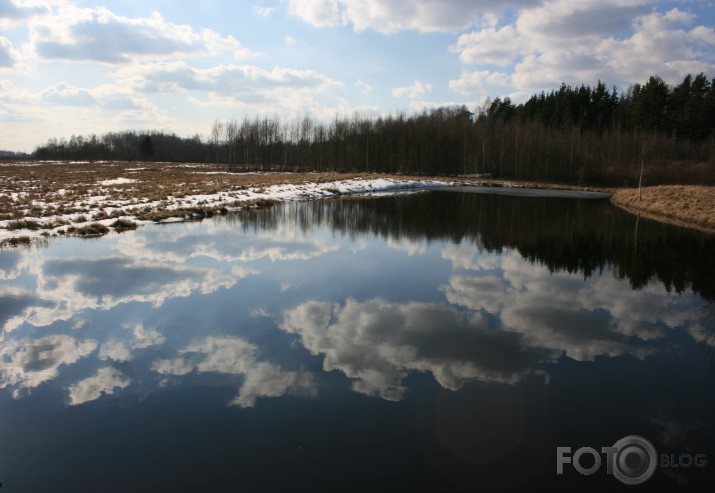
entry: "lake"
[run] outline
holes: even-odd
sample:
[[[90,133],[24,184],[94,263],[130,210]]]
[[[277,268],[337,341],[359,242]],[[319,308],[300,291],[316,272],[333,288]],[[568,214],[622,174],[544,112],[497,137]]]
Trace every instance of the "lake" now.
[[[164,491],[532,491],[539,489],[593,491],[632,489],[606,470],[607,454],[601,450],[632,434],[647,439],[657,451],[657,469],[638,491],[700,489],[713,485],[715,453],[715,236],[634,217],[602,199],[486,194],[463,189],[282,204],[266,210],[248,210],[200,222],[146,226],[136,231],[95,240],[61,239],[44,248],[0,251],[0,481],[5,492]]]

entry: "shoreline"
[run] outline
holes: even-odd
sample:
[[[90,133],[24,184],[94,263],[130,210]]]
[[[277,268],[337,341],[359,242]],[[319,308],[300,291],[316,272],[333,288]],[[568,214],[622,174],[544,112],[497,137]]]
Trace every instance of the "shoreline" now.
[[[697,230],[711,234],[715,234],[715,187],[692,185],[660,185],[642,188],[642,199],[639,199],[638,189],[618,189],[611,198],[611,203],[632,214],[665,223]]]
[[[656,210],[632,206],[632,190],[591,187],[494,179],[476,176],[460,177],[439,177],[368,173],[303,172],[257,172],[229,173],[224,165],[180,163],[130,162],[54,163],[0,163],[0,247],[40,244],[50,238],[73,237],[97,237],[135,229],[143,224],[180,222],[252,208],[268,207],[278,202],[330,198],[361,194],[390,192],[397,193],[416,189],[466,187],[501,188],[505,194],[525,189],[550,191],[551,195],[577,195],[572,192],[598,192],[585,195],[604,198],[612,194],[611,202],[629,212],[671,222],[677,220],[676,224],[715,232],[715,207],[700,214],[714,219],[711,226],[676,217],[665,217]],[[712,187],[701,187],[700,195],[715,197]],[[644,197],[651,197],[649,189],[644,189]],[[668,210],[675,210],[669,201]]]

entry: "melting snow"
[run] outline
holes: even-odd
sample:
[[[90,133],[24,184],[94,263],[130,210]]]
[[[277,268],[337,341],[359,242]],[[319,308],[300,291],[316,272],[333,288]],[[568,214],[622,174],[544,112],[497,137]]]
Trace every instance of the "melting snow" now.
[[[116,179],[99,181],[98,184],[104,186],[118,185],[135,183],[138,181],[134,179],[125,178],[121,177]]]

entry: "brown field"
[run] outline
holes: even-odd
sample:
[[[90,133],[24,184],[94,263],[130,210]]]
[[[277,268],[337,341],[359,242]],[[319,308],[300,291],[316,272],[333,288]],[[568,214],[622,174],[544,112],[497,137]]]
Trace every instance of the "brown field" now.
[[[682,226],[695,228],[710,232],[715,232],[715,187],[687,185],[665,185],[642,188],[642,200],[639,200],[639,194],[638,189],[619,189],[610,200],[615,204],[633,213],[654,219]]]

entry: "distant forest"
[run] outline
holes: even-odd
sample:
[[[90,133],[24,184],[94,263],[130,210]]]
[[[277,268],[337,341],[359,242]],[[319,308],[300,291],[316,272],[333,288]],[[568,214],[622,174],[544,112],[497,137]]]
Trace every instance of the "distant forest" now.
[[[443,107],[412,115],[402,113],[373,117],[357,114],[325,122],[306,116],[290,120],[265,117],[215,122],[207,139],[198,135],[187,138],[156,131],[144,132],[129,131],[49,141],[35,150],[33,157],[39,160],[86,161],[107,160],[197,162],[225,164],[229,171],[262,170],[311,171],[361,171],[437,175],[464,175],[487,174],[495,178],[618,186],[637,183],[641,165],[645,166],[644,183],[686,183],[715,184],[715,83],[702,74],[686,76],[679,85],[669,86],[659,76],[653,76],[644,84],[634,84],[623,94],[599,81],[595,87],[561,85],[560,89],[535,95],[523,104],[515,105],[509,98],[490,100],[473,112],[464,106]]]

